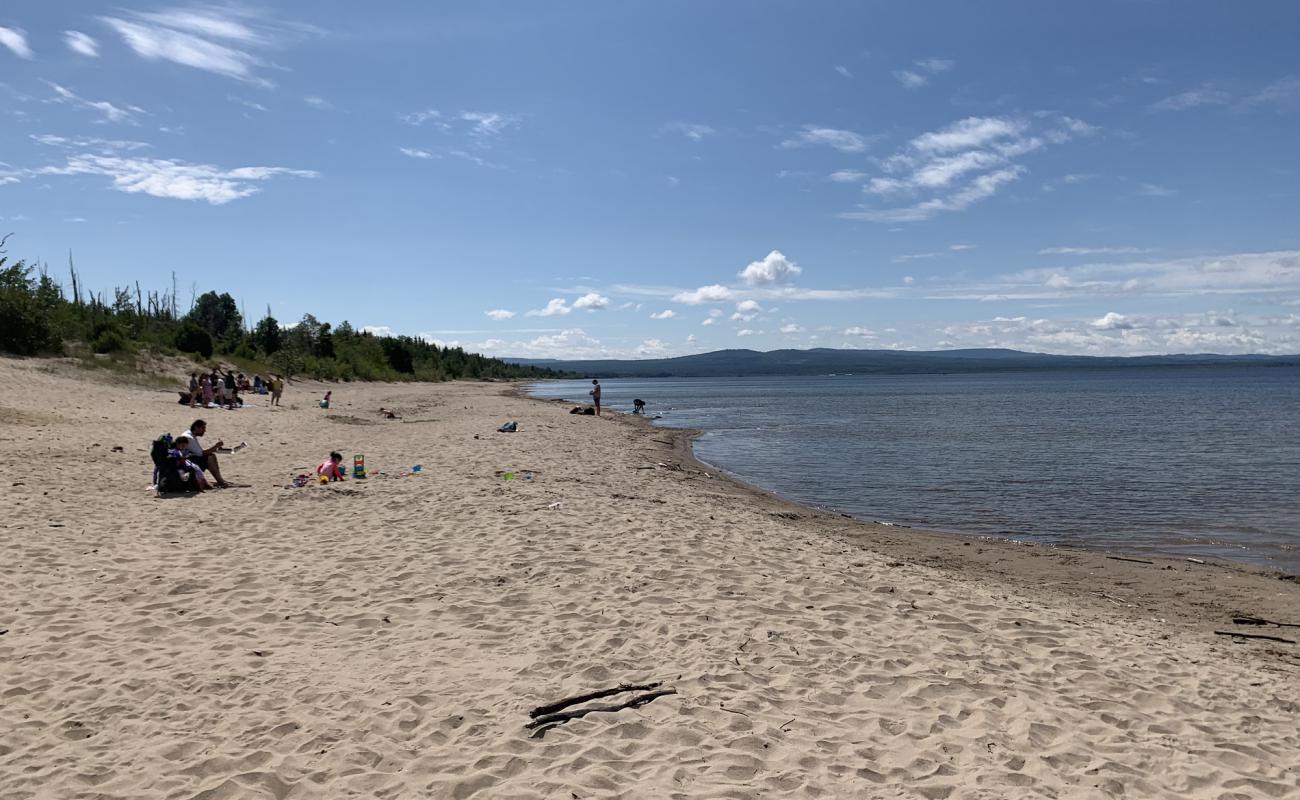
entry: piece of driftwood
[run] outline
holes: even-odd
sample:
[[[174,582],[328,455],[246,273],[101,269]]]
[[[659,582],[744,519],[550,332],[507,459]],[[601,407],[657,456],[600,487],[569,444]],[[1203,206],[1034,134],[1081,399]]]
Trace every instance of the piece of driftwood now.
[[[1155,562],[1148,560],[1116,556],[1105,556],[1109,559],[1128,562],[1146,564],[1154,564]]]
[[[539,717],[551,714],[573,705],[626,692],[637,691],[647,691],[659,688],[663,682],[653,682],[645,684],[621,684],[616,687],[591,692],[562,699],[533,709],[530,713],[530,717],[535,719]]]
[[[1280,627],[1287,627],[1300,628],[1300,623],[1285,623],[1247,615],[1237,615],[1232,617],[1232,623],[1242,625],[1254,625],[1261,626],[1270,625]]]
[[[676,689],[662,689],[638,695],[618,704],[601,705],[556,712],[539,716],[527,723],[524,728],[534,730],[530,738],[541,738],[551,729],[570,720],[577,719],[591,713],[611,713],[643,706],[660,697],[677,694]]]
[[[1296,644],[1296,641],[1270,635],[1254,634],[1248,634],[1231,631],[1213,631],[1217,635],[1234,637],[1236,638],[1266,640],[1289,644]]]

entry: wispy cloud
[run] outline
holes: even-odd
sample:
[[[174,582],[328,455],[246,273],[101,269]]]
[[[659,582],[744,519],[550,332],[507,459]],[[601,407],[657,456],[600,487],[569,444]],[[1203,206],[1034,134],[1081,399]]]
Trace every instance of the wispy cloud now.
[[[858,170],[848,169],[842,169],[829,174],[828,179],[834,182],[843,183],[856,183],[861,181],[868,177],[867,173]]]
[[[479,137],[488,138],[497,136],[507,129],[517,124],[519,120],[517,116],[500,112],[462,111],[459,115],[459,119],[471,125],[471,134]]]
[[[494,320],[502,320],[511,319],[517,315],[514,311],[503,309],[495,309],[484,312],[485,315]]]
[[[127,152],[152,147],[149,143],[127,140],[118,140],[79,136],[69,137],[47,134],[34,134],[29,138],[38,143],[46,146],[70,149],[89,149],[104,153]]]
[[[113,122],[129,122],[135,124],[135,116],[147,113],[143,109],[133,105],[120,107],[108,101],[92,101],[78,95],[71,90],[56,83],[46,81],[48,85],[54,90],[56,96],[48,102],[68,104],[93,110],[103,115],[103,120]]]
[[[262,104],[233,95],[228,95],[227,98],[228,101],[245,107],[254,110],[265,113],[269,112],[268,108]]]
[[[69,30],[64,32],[64,41],[67,47],[73,51],[81,55],[94,58],[99,56],[97,41],[87,34],[79,31]]]
[[[1300,76],[1290,76],[1276,81],[1264,87],[1256,93],[1248,97],[1245,101],[1247,105],[1270,105],[1280,108],[1294,108],[1300,105]]]
[[[78,175],[95,175],[111,178],[114,189],[128,193],[141,193],[162,198],[189,200],[202,200],[214,205],[219,205],[250,196],[261,190],[257,183],[279,176],[318,178],[317,172],[279,167],[244,167],[227,170],[215,166],[174,160],[120,157],[91,154],[81,154],[68,157],[65,165],[36,170],[36,174],[73,176]]]
[[[34,54],[27,42],[26,33],[21,29],[0,26],[0,45],[7,48],[20,58],[27,59],[32,59]]]
[[[938,257],[944,254],[940,252],[921,252],[923,253],[905,254],[894,257],[890,260],[894,263],[906,263],[912,261],[930,259]]]
[[[782,142],[781,147],[786,149],[810,146],[828,146],[842,152],[855,153],[865,152],[870,144],[868,138],[858,133],[848,130],[807,125],[791,138]]]
[[[1177,191],[1157,184],[1147,183],[1141,183],[1136,191],[1138,195],[1150,197],[1159,197],[1161,198],[1174,196]]]
[[[429,160],[441,158],[441,156],[426,150],[416,148],[400,147],[399,152],[411,158]]]
[[[321,32],[312,26],[273,19],[260,10],[244,6],[195,5],[148,12],[124,11],[121,16],[106,16],[99,18],[120,36],[126,45],[144,59],[165,61],[268,87],[274,84],[258,74],[258,69],[269,66],[262,52],[281,47],[293,40]]]
[[[1151,111],[1160,112],[1181,111],[1209,105],[1226,105],[1232,99],[1228,92],[1207,84],[1198,88],[1167,97],[1154,103],[1149,107]]]
[[[1035,115],[1032,119],[1015,117],[970,117],[915,137],[903,149],[881,162],[882,174],[871,179],[863,189],[869,194],[883,196],[935,195],[910,205],[883,209],[867,208],[841,214],[841,218],[890,223],[924,221],[941,212],[960,211],[995,194],[1003,186],[1020,178],[1028,170],[1016,160],[1039,149],[1096,132],[1096,128],[1078,119],[1057,115]]]
[[[1039,255],[1086,256],[1097,255],[1108,255],[1137,254],[1151,252],[1148,249],[1126,246],[1081,247],[1054,247],[1041,249],[1037,251]]]
[[[838,65],[834,68],[837,73],[846,78],[852,78],[854,77],[852,73],[846,66],[842,65]]]
[[[905,89],[914,89],[926,86],[929,82],[929,76],[938,74],[950,70],[955,64],[953,60],[933,57],[914,62],[915,69],[904,69],[896,70],[891,74]]]
[[[906,89],[913,89],[922,87],[928,84],[928,78],[920,73],[910,70],[896,70],[892,74],[895,79]]]
[[[676,133],[697,142],[717,133],[715,129],[705,124],[677,121],[665,124],[661,130],[668,133]]]
[[[314,95],[308,95],[303,98],[304,102],[309,106],[321,110],[334,110],[333,104],[321,97]]]

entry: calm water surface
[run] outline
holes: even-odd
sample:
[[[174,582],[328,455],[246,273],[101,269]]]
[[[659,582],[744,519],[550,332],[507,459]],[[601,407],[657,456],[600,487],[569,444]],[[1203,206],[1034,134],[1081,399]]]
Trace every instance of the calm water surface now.
[[[1143,552],[1224,557],[1300,573],[1300,370],[1289,368],[1166,368],[1010,374],[602,380],[604,405],[630,411],[633,398],[645,399],[661,425],[701,429],[694,451],[700,459],[790,499],[862,517],[935,530]],[[590,381],[559,381],[535,385],[534,396],[585,401]]]

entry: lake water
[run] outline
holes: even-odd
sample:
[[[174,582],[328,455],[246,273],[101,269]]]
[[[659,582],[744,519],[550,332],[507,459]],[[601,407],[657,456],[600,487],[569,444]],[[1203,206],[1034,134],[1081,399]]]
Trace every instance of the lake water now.
[[[1224,557],[1294,573],[1300,572],[1300,370],[1289,368],[1136,368],[1117,370],[948,375],[784,377],[712,379],[613,379],[602,381],[604,406],[630,412],[633,398],[643,398],[660,425],[701,429],[694,451],[701,460],[791,500],[860,517],[932,530],[1158,554]],[[587,401],[588,380],[537,383],[533,396]]]

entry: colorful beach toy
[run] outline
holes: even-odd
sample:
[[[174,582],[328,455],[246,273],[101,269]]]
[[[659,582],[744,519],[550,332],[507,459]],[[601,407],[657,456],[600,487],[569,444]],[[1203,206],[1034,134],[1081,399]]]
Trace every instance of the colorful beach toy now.
[[[365,479],[366,477],[364,458],[363,454],[357,454],[354,456],[353,477],[355,479]]]

